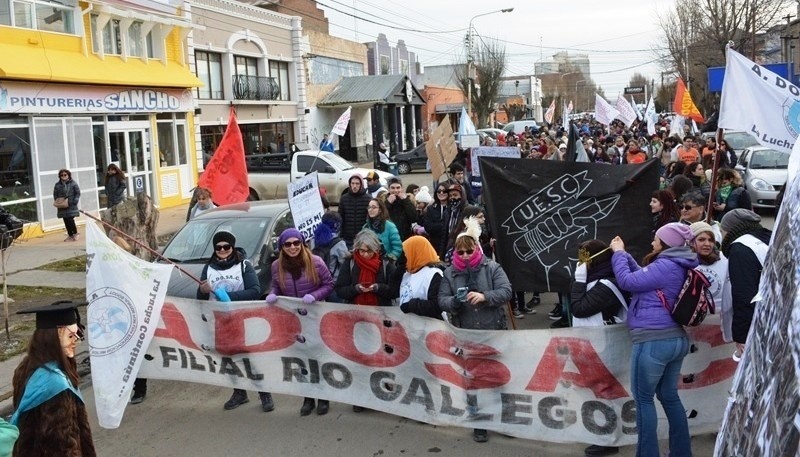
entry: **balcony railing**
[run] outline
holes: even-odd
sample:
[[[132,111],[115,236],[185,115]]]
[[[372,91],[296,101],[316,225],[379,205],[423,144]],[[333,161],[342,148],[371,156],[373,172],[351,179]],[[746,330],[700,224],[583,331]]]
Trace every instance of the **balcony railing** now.
[[[276,79],[272,77],[237,75],[233,75],[233,88],[235,99],[242,100],[280,100],[280,88]]]

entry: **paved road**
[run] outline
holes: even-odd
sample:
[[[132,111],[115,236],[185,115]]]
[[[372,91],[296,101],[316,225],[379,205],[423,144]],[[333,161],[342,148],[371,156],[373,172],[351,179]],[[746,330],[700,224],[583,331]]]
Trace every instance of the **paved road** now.
[[[230,456],[263,455],[287,457],[323,457],[428,456],[432,455],[470,457],[550,456],[555,457],[582,456],[584,445],[547,443],[507,437],[490,432],[490,443],[478,444],[471,440],[471,430],[457,427],[438,427],[375,411],[354,414],[349,405],[332,403],[329,415],[300,417],[298,412],[303,399],[281,395],[275,395],[276,409],[271,413],[262,413],[256,392],[249,392],[250,402],[233,411],[224,411],[222,405],[230,395],[230,389],[167,381],[151,381],[148,396],[143,404],[129,405],[120,428],[116,430],[101,430],[92,416],[92,425],[98,456]],[[704,435],[693,438],[694,455],[709,456],[713,453],[714,435]],[[94,411],[94,400],[90,390],[83,390],[89,411]],[[619,455],[625,457],[634,456],[634,448],[623,447]]]

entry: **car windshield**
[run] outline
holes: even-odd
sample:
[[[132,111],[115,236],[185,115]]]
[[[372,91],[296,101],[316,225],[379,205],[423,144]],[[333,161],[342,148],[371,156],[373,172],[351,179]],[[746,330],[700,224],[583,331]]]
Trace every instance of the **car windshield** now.
[[[342,170],[349,170],[355,168],[354,166],[344,159],[337,155],[333,154],[326,154],[325,159],[336,167]]]
[[[479,133],[486,135],[493,139],[495,139],[497,134],[497,132],[491,131],[479,131]]]
[[[754,146],[759,145],[758,141],[751,135],[745,132],[733,132],[724,134],[724,138],[730,146],[732,148],[736,151],[740,151],[746,148]]]
[[[760,150],[754,151],[749,163],[749,168],[754,169],[788,169],[789,153],[768,149],[766,150]]]
[[[258,252],[264,239],[264,233],[270,222],[269,218],[218,219],[210,218],[208,219],[197,219],[190,221],[178,232],[165,249],[162,255],[167,258],[177,262],[206,262],[212,255],[212,239],[215,232],[222,231],[230,231],[236,238],[236,246],[244,249],[247,256],[251,256]]]

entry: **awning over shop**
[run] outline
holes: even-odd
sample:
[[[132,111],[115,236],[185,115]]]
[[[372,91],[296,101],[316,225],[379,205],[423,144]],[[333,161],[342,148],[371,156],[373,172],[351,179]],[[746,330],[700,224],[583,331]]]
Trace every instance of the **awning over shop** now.
[[[374,76],[364,76],[344,77],[337,84],[317,105],[321,107],[337,107],[382,104],[413,105],[423,105],[425,101],[421,94],[406,75],[376,75]]]
[[[452,113],[460,113],[462,109],[467,107],[462,103],[458,103],[454,104],[439,104],[435,105],[435,113],[439,114]]]
[[[13,33],[7,33],[0,26],[0,79],[7,79],[60,82],[68,83],[185,88],[203,86],[202,82],[187,68],[169,60],[165,65],[161,60],[146,60],[129,57],[126,62],[117,56],[107,56],[103,60],[89,50],[88,55],[83,55],[83,40],[79,37],[68,37],[60,36],[53,38],[35,31],[28,33],[20,33],[15,29]]]

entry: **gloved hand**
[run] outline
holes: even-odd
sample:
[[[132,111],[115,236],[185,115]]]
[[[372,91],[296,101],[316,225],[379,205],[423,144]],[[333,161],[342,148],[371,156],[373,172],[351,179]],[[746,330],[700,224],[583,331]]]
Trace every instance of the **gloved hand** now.
[[[266,298],[266,303],[268,304],[272,304],[276,302],[277,300],[277,296],[278,295],[270,293]]]
[[[222,288],[217,288],[219,289],[214,290],[214,294],[219,302],[231,302],[231,300],[226,290]]]
[[[586,283],[588,274],[588,269],[586,264],[582,263],[577,265],[574,274],[574,281],[582,283]]]
[[[400,308],[403,313],[408,313],[409,311],[409,302],[406,302],[402,304],[401,303]]]
[[[315,297],[314,296],[310,294],[306,294],[303,298],[303,303],[308,304],[310,304],[316,301]]]
[[[421,236],[426,234],[425,228],[422,225],[414,224],[413,228],[413,232],[417,235],[421,235]]]

